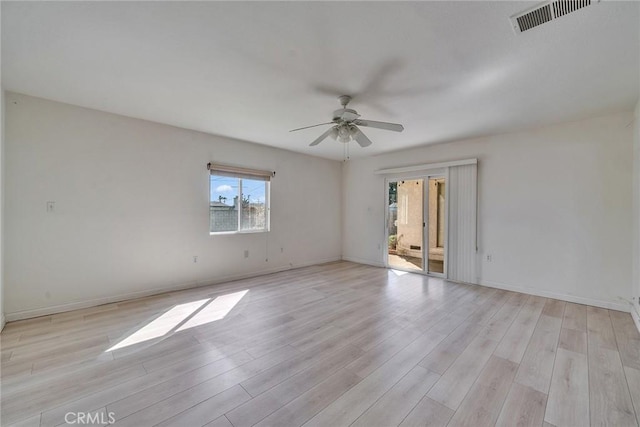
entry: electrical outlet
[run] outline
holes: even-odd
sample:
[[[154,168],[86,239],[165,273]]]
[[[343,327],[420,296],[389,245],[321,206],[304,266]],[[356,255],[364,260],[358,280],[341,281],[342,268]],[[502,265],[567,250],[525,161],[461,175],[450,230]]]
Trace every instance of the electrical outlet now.
[[[249,250],[244,250],[244,258],[249,258]]]
[[[53,201],[47,201],[46,204],[46,212],[49,213],[53,213],[55,209],[55,202]]]
[[[486,261],[488,262],[492,262],[492,254],[487,254],[486,257]]]
[[[285,252],[284,251],[284,248],[283,247],[279,248],[281,249],[281,253]]]
[[[193,262],[196,263],[198,262],[198,256],[193,256]]]

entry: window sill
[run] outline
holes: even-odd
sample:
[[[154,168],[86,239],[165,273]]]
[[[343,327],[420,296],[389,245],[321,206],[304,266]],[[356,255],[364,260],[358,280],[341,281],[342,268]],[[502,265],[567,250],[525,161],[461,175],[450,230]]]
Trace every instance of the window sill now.
[[[214,232],[210,232],[209,235],[212,236],[225,235],[246,234],[267,233],[270,231],[268,230],[261,229],[263,230],[242,230],[236,231]]]

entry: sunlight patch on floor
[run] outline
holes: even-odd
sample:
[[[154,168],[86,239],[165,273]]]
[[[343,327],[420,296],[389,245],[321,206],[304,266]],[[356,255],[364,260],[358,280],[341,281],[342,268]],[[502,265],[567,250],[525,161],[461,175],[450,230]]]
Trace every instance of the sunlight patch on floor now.
[[[408,272],[400,270],[390,269],[389,271],[395,274],[395,276],[399,276],[398,277],[408,274]]]
[[[162,337],[171,333],[187,329],[219,320],[224,318],[240,301],[249,291],[245,290],[234,293],[185,303],[177,305],[134,332],[113,346],[106,350],[106,352],[112,351],[147,341]]]
[[[203,308],[181,325],[177,330],[180,331],[222,319],[228,314],[245,295],[249,291],[247,290],[242,291],[226,295],[220,296],[212,300]]]

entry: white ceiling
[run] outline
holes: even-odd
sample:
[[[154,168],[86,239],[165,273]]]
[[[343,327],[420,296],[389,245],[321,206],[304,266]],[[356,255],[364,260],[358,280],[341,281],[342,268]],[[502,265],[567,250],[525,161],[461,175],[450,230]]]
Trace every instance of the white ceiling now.
[[[605,1],[516,36],[510,27],[509,16],[538,2],[281,2],[275,3],[209,2],[2,2],[2,85],[8,90],[334,159],[342,159],[343,145],[330,139],[315,148],[307,145],[323,131],[322,127],[289,134],[288,129],[329,121],[339,103],[331,92],[355,95],[352,105],[364,118],[403,123],[406,130],[400,134],[367,128],[366,132],[375,143],[364,150],[351,143],[352,158],[425,144],[503,132],[576,119],[632,108],[639,94],[639,3]]]

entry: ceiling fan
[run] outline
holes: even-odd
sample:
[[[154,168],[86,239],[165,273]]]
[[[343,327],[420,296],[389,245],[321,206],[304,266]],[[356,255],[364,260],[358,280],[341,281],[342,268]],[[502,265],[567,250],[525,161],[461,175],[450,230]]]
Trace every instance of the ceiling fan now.
[[[330,122],[294,129],[289,132],[292,132],[319,126],[328,125],[334,125],[326,131],[310,144],[311,147],[317,145],[325,139],[330,136],[334,139],[344,143],[348,143],[353,139],[362,147],[367,147],[373,143],[358,127],[368,127],[398,132],[402,132],[405,128],[400,124],[360,119],[360,115],[354,110],[347,107],[352,98],[347,95],[343,95],[338,98],[343,108],[333,111],[333,120]]]

